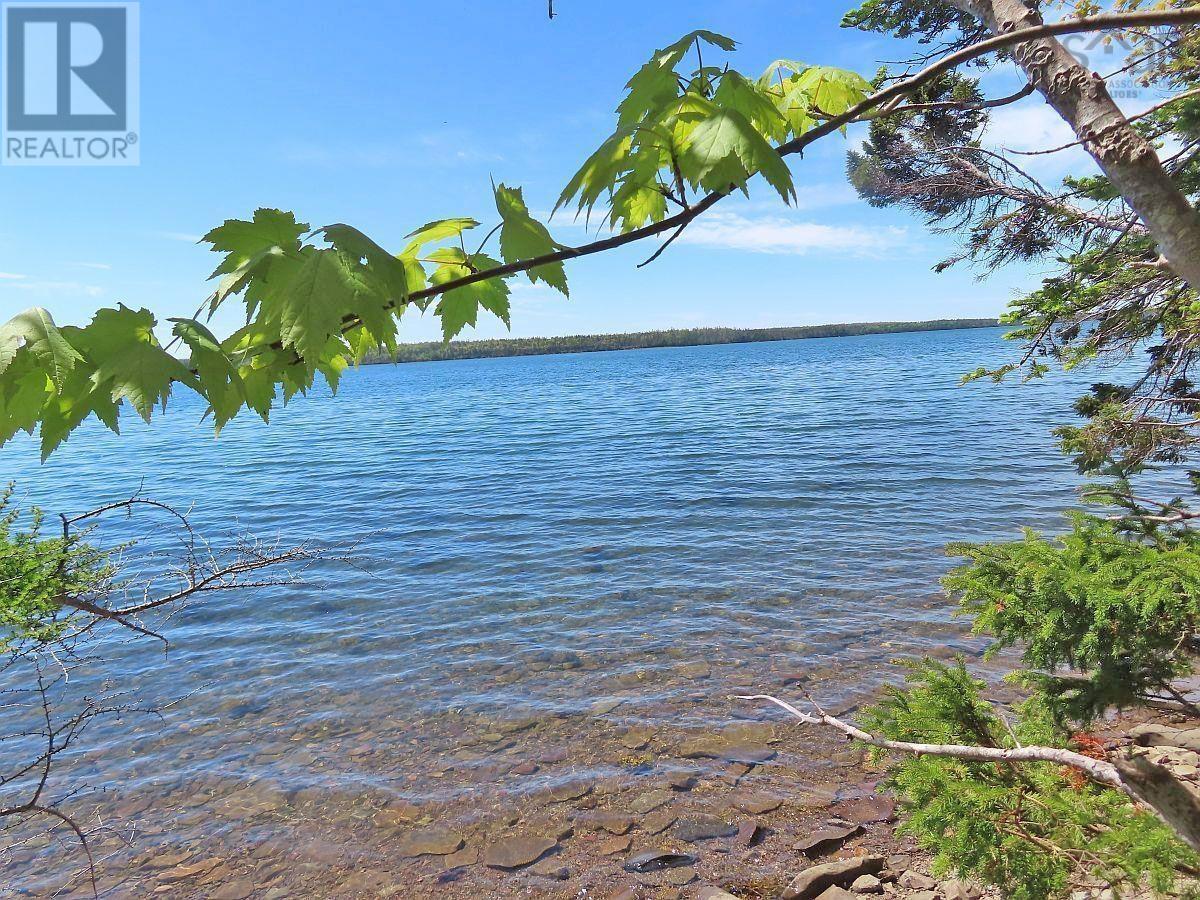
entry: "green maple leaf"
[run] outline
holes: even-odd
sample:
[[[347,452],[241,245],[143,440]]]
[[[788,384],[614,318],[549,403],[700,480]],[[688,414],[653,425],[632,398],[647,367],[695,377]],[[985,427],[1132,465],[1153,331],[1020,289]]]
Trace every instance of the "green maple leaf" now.
[[[343,317],[349,311],[360,285],[353,280],[346,258],[336,250],[322,250],[308,246],[302,252],[303,262],[290,280],[273,291],[272,304],[278,308],[281,340],[284,346],[293,349],[311,367],[326,349],[332,336],[339,333]]]
[[[696,30],[684,36],[674,43],[658,51],[631,77],[626,86],[629,93],[617,107],[619,125],[626,126],[641,120],[647,113],[662,106],[678,95],[679,86],[675,69],[690,49],[702,42],[730,51],[736,49],[736,42],[725,36],[706,30]]]
[[[720,108],[734,110],[749,120],[760,133],[773,140],[783,141],[787,133],[787,121],[778,109],[772,96],[736,72],[730,71],[723,76],[717,90],[712,99],[714,104]]]
[[[55,324],[49,312],[40,308],[32,308],[21,313],[9,320],[0,330],[0,345],[11,348],[16,341],[37,360],[59,390],[67,375],[83,357],[70,343]],[[5,365],[4,370],[13,362],[11,358]]]
[[[345,224],[334,224],[322,228],[314,233],[323,235],[327,241],[349,258],[365,263],[368,276],[377,280],[389,295],[389,299],[395,302],[402,302],[408,293],[408,275],[403,261],[383,248],[372,239],[357,229]]]
[[[134,310],[121,303],[115,308],[106,308],[98,310],[89,324],[82,328],[67,326],[62,329],[63,334],[95,364],[109,357],[115,356],[134,344],[156,342],[154,331],[156,321],[152,313],[146,309]]]
[[[196,371],[201,393],[208,400],[217,432],[237,414],[246,399],[245,387],[236,364],[227,354],[216,337],[202,324],[196,320],[179,318],[169,320],[174,323],[173,333],[181,338],[191,351],[190,367]]]
[[[510,322],[509,288],[502,278],[493,278],[451,289],[441,296],[435,311],[441,322],[444,340],[449,341],[469,325],[473,327],[477,324],[478,311],[481,306],[496,315],[508,326]],[[466,255],[458,248],[443,248],[436,253],[442,263],[430,278],[432,284],[439,285],[465,277],[475,271],[482,271],[499,266],[497,261],[483,254]]]
[[[555,205],[555,211],[577,197],[576,211],[582,211],[585,207],[590,211],[605,191],[613,190],[618,179],[627,166],[627,161],[630,154],[635,127],[621,128],[603,142],[588,158],[567,184]]]
[[[707,190],[722,190],[732,183],[744,189],[749,176],[760,172],[787,203],[795,194],[790,172],[776,151],[739,111],[711,106],[709,113],[691,132],[684,155],[687,166],[684,173]]]
[[[98,383],[108,382],[114,403],[126,398],[144,420],[149,421],[155,406],[165,401],[170,392],[172,382],[180,381],[194,388],[198,387],[193,376],[182,362],[157,345],[150,343],[136,343],[123,350],[119,355],[103,360],[96,369],[95,378]]]
[[[788,96],[791,103],[798,103],[801,96],[808,96],[808,107],[814,107],[822,113],[832,116],[841,115],[864,99],[872,88],[870,83],[854,72],[827,66],[813,66],[796,75]]]
[[[294,213],[265,208],[256,210],[252,221],[232,219],[213,229],[200,240],[211,244],[213,251],[227,253],[226,257],[214,272],[214,276],[233,272],[254,257],[273,247],[278,247],[287,253],[299,250],[299,239],[309,231],[309,224],[296,222]]]
[[[522,188],[510,188],[501,183],[495,190],[496,207],[502,218],[500,237],[501,254],[506,263],[513,263],[545,255],[560,249],[560,245],[554,241],[545,225],[531,216],[525,203]],[[532,284],[540,280],[569,296],[564,264],[558,262],[532,268],[526,272]]]
[[[30,357],[23,357],[17,361],[6,371],[4,379],[0,383],[0,443],[6,443],[20,430],[32,434],[49,399],[55,395],[55,385],[42,368]]]
[[[425,245],[461,235],[465,231],[478,227],[479,222],[471,218],[462,217],[437,220],[426,224],[407,235],[409,243],[402,252],[401,256],[417,256]]]

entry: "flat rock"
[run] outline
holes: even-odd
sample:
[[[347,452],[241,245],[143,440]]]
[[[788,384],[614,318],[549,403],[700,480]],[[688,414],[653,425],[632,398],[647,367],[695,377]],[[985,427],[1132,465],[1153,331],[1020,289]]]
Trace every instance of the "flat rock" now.
[[[570,869],[552,857],[543,859],[529,867],[528,871],[534,874],[556,880],[564,881],[570,878]]]
[[[602,855],[609,856],[614,855],[628,851],[632,843],[632,838],[628,836],[622,836],[603,841],[596,846],[596,851]]]
[[[673,796],[673,792],[669,790],[654,790],[635,798],[628,807],[636,814],[643,815],[661,807],[671,800]]]
[[[622,746],[627,749],[635,751],[644,749],[648,745],[653,734],[653,730],[648,728],[631,728],[630,730],[621,735],[618,739]]]
[[[1157,724],[1145,724],[1134,727],[1129,733],[1135,743],[1142,746],[1157,747],[1161,746],[1174,747],[1200,752],[1200,728],[1192,729],[1179,729]]]
[[[883,871],[885,861],[882,857],[870,856],[863,856],[834,861],[812,867],[798,874],[785,889],[780,900],[811,900],[819,895],[830,886],[847,886],[860,876],[866,874],[877,875]]]
[[[504,869],[514,869],[523,867],[534,863],[547,853],[558,846],[558,841],[553,837],[544,835],[524,833],[516,833],[502,837],[486,850],[482,861],[489,866]]]
[[[837,850],[850,838],[857,835],[863,831],[862,826],[855,824],[843,826],[838,825],[828,826],[815,830],[795,844],[794,848],[810,858],[815,858]]]
[[[679,749],[679,754],[687,758],[710,758],[745,764],[757,764],[767,761],[776,755],[776,751],[770,747],[763,744],[731,741],[720,737],[707,736],[685,742]]]
[[[678,886],[683,886],[689,884],[697,879],[697,874],[694,868],[690,867],[682,867],[669,870],[666,874],[664,879],[669,883]]]
[[[697,891],[695,896],[696,900],[738,900],[737,897],[719,888],[708,886],[701,886]]]
[[[662,811],[646,817],[641,824],[642,829],[648,834],[658,834],[670,827],[679,818],[676,814],[670,811]]]
[[[851,885],[851,890],[857,893],[878,893],[882,892],[883,888],[881,880],[876,876],[868,874],[864,874],[855,879]]]
[[[914,870],[908,870],[901,874],[898,880],[900,886],[916,891],[923,891],[932,890],[937,887],[937,881],[929,876]]]
[[[856,900],[855,895],[844,889],[836,885],[825,889],[819,896],[817,900]]]
[[[674,790],[681,791],[686,791],[691,789],[696,783],[696,778],[695,773],[683,771],[675,771],[668,774],[665,779],[666,784]]]
[[[633,827],[635,820],[632,816],[617,813],[601,812],[588,815],[586,819],[581,820],[599,829],[614,835],[622,835],[626,833]]]
[[[895,817],[896,802],[890,797],[873,796],[844,801],[836,804],[833,810],[840,817],[852,823],[861,825],[889,821]]]
[[[738,846],[748,847],[756,845],[762,838],[766,830],[754,819],[739,821],[735,841]]]
[[[555,802],[565,802],[582,797],[591,792],[594,786],[594,782],[585,780],[568,781],[550,789],[550,799]]]
[[[646,873],[693,865],[697,859],[694,855],[665,849],[656,849],[641,852],[629,858],[624,865],[625,870],[632,873]]]
[[[161,872],[158,876],[158,881],[164,884],[173,884],[207,874],[219,865],[222,860],[215,858],[191,864],[178,866]]]
[[[444,856],[459,850],[464,844],[463,837],[458,832],[437,828],[427,828],[407,833],[398,840],[395,849],[399,855],[407,857],[417,857],[425,855],[437,855]]]
[[[748,794],[735,794],[729,798],[731,806],[752,815],[762,815],[777,809],[784,803],[781,798],[763,794]]]
[[[208,895],[209,900],[245,900],[253,894],[256,889],[254,883],[244,880],[236,880],[219,886]]]
[[[739,828],[713,816],[697,816],[679,820],[674,831],[676,837],[683,841],[692,842],[728,837],[737,834]]]

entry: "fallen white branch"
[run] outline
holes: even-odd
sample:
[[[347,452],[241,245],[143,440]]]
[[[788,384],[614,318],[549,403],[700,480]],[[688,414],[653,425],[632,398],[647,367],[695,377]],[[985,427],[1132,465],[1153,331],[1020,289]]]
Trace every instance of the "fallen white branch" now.
[[[735,699],[769,702],[781,708],[804,723],[830,727],[853,739],[878,748],[919,756],[936,756],[980,762],[1011,763],[1045,762],[1076,769],[1095,782],[1121,791],[1132,799],[1149,807],[1193,849],[1200,850],[1200,799],[1165,768],[1155,764],[1142,755],[1113,762],[1094,758],[1066,749],[1041,746],[1002,748],[967,745],[933,744],[897,741],[875,736],[850,723],[829,714],[810,698],[815,713],[806,713],[785,701],[770,695],[743,695]]]

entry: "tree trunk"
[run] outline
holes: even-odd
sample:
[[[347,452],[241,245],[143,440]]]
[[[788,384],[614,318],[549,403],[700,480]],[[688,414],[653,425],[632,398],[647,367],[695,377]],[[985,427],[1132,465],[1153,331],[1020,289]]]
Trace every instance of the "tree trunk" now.
[[[1014,50],[1014,58],[1050,106],[1067,122],[1103,171],[1147,227],[1174,273],[1200,291],[1200,215],[1169,178],[1152,146],[1134,130],[1110,96],[1102,78],[1085,67],[1053,36],[1018,45]],[[982,20],[997,36],[1016,29],[1042,24],[1041,14],[1021,0],[949,0],[951,5]]]

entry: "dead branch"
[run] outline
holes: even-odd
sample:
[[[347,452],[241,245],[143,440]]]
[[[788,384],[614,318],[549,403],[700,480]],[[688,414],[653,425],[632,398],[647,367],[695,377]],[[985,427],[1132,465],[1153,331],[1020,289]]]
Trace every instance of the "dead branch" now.
[[[1114,762],[1092,758],[1066,749],[1038,746],[1005,748],[964,745],[932,744],[892,740],[872,735],[852,724],[829,714],[809,697],[814,713],[803,712],[790,703],[770,695],[747,695],[734,698],[749,701],[765,701],[776,705],[804,723],[829,727],[854,740],[882,749],[918,756],[933,756],[978,762],[1009,763],[1043,762],[1071,768],[1081,772],[1094,782],[1119,790],[1135,801],[1145,804],[1194,849],[1200,850],[1200,799],[1194,795],[1165,768],[1151,762],[1142,755]]]

